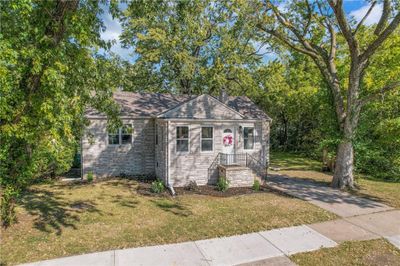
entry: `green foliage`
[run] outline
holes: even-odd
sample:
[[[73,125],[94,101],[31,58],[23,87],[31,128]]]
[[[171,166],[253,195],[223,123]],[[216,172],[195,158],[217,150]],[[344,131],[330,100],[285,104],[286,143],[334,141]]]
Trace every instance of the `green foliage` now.
[[[259,105],[263,107],[273,120],[271,131],[271,147],[275,150],[283,150],[301,153],[311,158],[322,160],[322,150],[327,148],[329,157],[335,158],[337,146],[340,141],[340,134],[334,111],[331,104],[332,96],[320,76],[319,71],[306,56],[291,51],[290,55],[282,55],[280,61],[271,62],[260,69],[260,80],[265,79],[262,83],[263,93],[253,97]],[[399,90],[395,90],[380,97],[363,108],[360,117],[359,124],[354,141],[355,155],[355,168],[357,172],[385,180],[399,180],[400,166],[400,108],[400,97]],[[364,78],[364,97],[375,92],[384,85],[388,78],[393,79],[400,74],[399,67],[397,63],[400,59],[400,34],[395,34],[389,38],[371,61]],[[340,75],[344,76],[348,68],[347,57],[343,57],[338,63]],[[358,34],[368,35],[371,29],[364,28]]]
[[[93,182],[94,178],[93,172],[91,171],[89,171],[87,175],[87,180],[89,183]]]
[[[4,187],[1,193],[0,215],[2,224],[4,226],[8,226],[14,222],[16,220],[15,211],[14,206],[15,208],[15,200],[18,195],[19,191],[12,186],[13,185],[9,185],[5,187]]]
[[[151,183],[151,192],[159,194],[163,192],[164,192],[165,188],[164,183],[160,180],[156,180]]]
[[[253,184],[252,189],[255,191],[260,191],[261,185],[259,181],[260,180],[255,179]]]
[[[229,182],[230,184],[229,180],[228,180],[224,177],[219,177],[217,183],[217,189],[222,192],[225,192],[229,187]]]
[[[218,93],[220,88],[225,88],[234,93],[242,93],[246,90],[253,90],[256,84],[252,74],[254,67],[261,63],[261,57],[256,53],[255,44],[249,40],[255,37],[254,28],[246,18],[245,14],[253,3],[238,0],[224,1],[199,0],[195,1],[131,1],[125,11],[121,12],[121,20],[124,21],[123,26],[122,42],[129,47],[133,47],[138,58],[135,64],[127,67],[127,79],[131,80],[129,90],[167,91],[181,93]]]
[[[0,65],[0,134],[1,139],[0,154],[0,183],[2,190],[12,189],[12,196],[2,195],[2,208],[13,208],[7,201],[14,201],[23,189],[36,179],[49,175],[54,176],[67,170],[71,165],[86,121],[83,115],[86,108],[93,107],[109,115],[109,119],[117,123],[117,108],[110,98],[112,91],[118,87],[113,69],[117,69],[118,60],[107,59],[95,53],[100,48],[107,48],[108,44],[100,39],[102,23],[98,16],[102,11],[98,1],[54,1],[19,0],[1,2]],[[13,211],[9,210],[1,213],[10,213]]]

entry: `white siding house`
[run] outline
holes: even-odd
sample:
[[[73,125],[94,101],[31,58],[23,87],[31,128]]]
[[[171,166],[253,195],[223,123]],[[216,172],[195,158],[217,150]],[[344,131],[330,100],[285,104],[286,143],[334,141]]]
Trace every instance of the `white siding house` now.
[[[235,178],[231,182],[233,186],[252,185],[254,179],[264,174],[269,160],[269,130],[271,119],[246,97],[228,97],[217,99],[210,95],[188,96],[175,96],[168,94],[118,92],[113,95],[115,100],[121,107],[121,117],[124,127],[115,132],[107,132],[107,118],[93,109],[85,114],[91,123],[86,129],[82,142],[82,171],[84,177],[90,172],[99,177],[128,175],[133,176],[138,175],[155,176],[171,186],[183,186],[194,180],[199,185],[212,184],[216,182],[219,174],[218,166],[223,164],[227,173],[231,168],[235,170]],[[255,174],[249,178],[249,173]],[[245,176],[241,176],[240,169]]]

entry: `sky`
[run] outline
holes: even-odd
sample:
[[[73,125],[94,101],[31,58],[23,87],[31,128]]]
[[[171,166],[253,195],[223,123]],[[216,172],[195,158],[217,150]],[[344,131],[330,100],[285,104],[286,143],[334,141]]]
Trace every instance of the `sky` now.
[[[105,12],[101,17],[104,21],[106,29],[100,36],[105,40],[114,40],[114,44],[111,49],[111,53],[112,52],[133,63],[135,59],[133,48],[127,49],[122,47],[119,38],[120,33],[121,35],[122,29],[120,23],[118,20],[112,18],[111,14]],[[363,0],[345,0],[344,5],[346,13],[354,17],[357,21],[361,20],[368,10],[370,6],[368,2]],[[379,19],[382,12],[382,4],[377,4],[372,11],[368,17],[365,22],[366,25],[371,25],[378,22]],[[275,56],[266,54],[264,59],[267,61]],[[260,53],[264,52],[261,48]]]

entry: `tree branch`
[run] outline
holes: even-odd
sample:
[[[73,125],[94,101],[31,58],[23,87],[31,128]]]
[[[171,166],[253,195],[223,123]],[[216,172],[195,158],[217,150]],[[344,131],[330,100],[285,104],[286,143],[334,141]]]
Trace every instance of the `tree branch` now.
[[[360,61],[363,62],[367,60],[371,57],[383,42],[389,37],[391,33],[393,33],[400,24],[400,13],[399,11],[394,18],[384,31],[370,44],[364,52],[364,53],[360,55]]]
[[[373,1],[370,7],[367,12],[358,24],[355,29],[353,33],[352,32],[353,36],[356,35],[356,34],[359,29],[363,24],[366,19],[369,15],[377,3],[376,1]]]
[[[374,32],[375,35],[379,35],[383,30],[387,23],[389,18],[390,12],[391,7],[390,0],[385,0],[383,6],[383,10],[382,15],[380,19]]]
[[[291,48],[301,53],[308,55],[313,58],[319,57],[318,56],[317,54],[313,52],[302,48],[297,45],[291,41],[282,34],[275,30],[270,30],[265,28],[260,25],[257,25],[258,28],[267,33],[273,36],[278,40]]]
[[[380,90],[373,94],[369,95],[369,96],[359,100],[359,105],[362,106],[371,101],[377,98],[385,93],[393,90],[397,88],[400,88],[400,81],[396,81],[394,82],[389,84],[381,88]]]
[[[354,37],[350,26],[348,21],[344,10],[342,1],[336,0],[338,1],[328,0],[329,4],[333,10],[335,14],[340,29],[350,49],[350,53],[353,59],[357,58],[359,55],[359,46],[358,42]]]

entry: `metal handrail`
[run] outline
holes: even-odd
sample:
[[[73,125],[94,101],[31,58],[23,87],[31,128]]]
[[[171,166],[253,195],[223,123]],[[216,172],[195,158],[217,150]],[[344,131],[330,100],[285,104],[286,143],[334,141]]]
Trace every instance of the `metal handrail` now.
[[[208,178],[210,178],[211,174],[211,172],[217,168],[218,164],[220,164],[220,154],[222,153],[218,153],[217,156],[216,156],[208,169]]]
[[[251,155],[249,154],[247,154],[248,159],[247,160],[247,164],[246,166],[250,168],[259,174],[265,181],[265,179],[267,176],[267,166],[262,163],[257,159]],[[253,161],[255,165],[251,165],[252,160]]]

